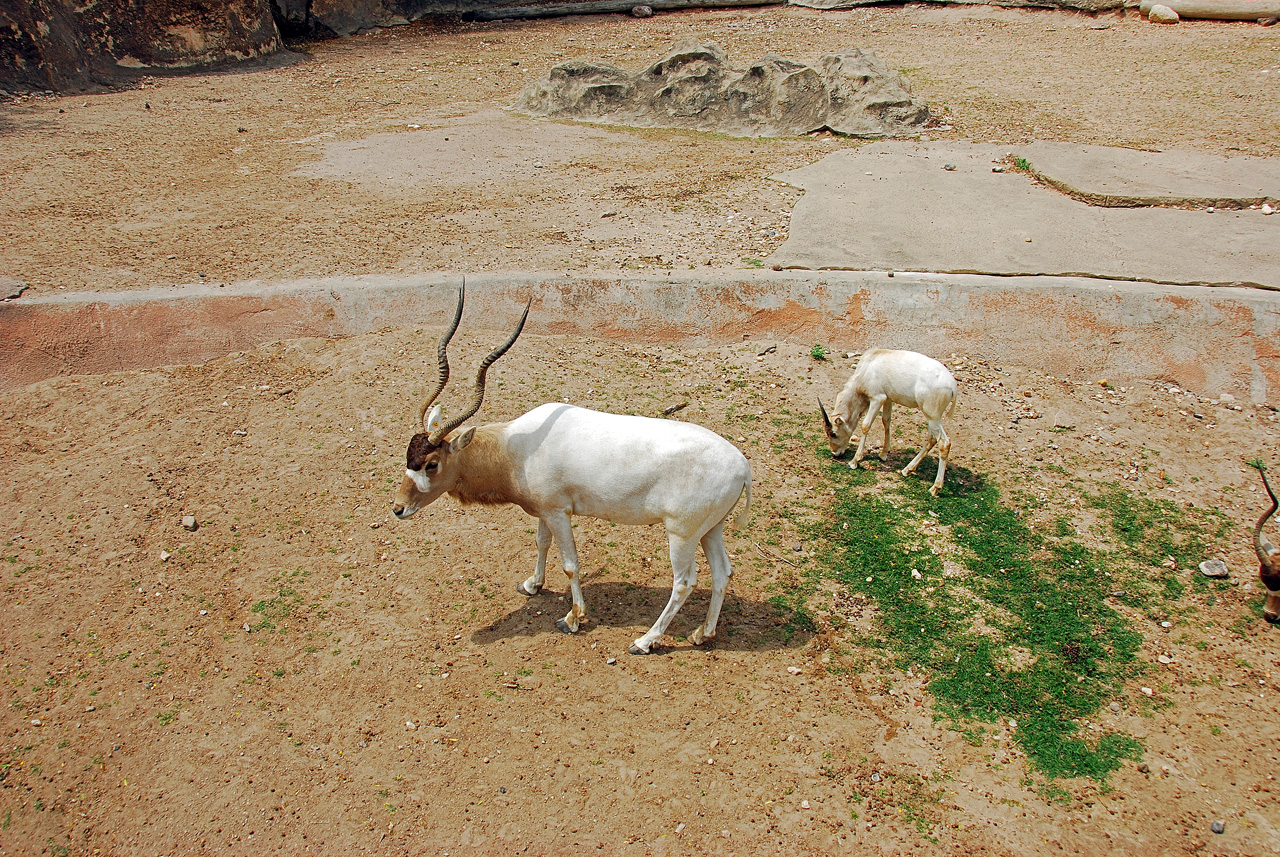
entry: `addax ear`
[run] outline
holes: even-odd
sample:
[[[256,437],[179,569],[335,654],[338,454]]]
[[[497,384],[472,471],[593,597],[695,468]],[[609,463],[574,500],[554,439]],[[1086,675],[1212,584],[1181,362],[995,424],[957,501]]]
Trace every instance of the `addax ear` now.
[[[425,430],[428,433],[438,430],[441,423],[441,406],[437,404],[433,406],[428,415]]]
[[[450,441],[449,450],[451,453],[455,453],[466,447],[473,439],[476,429],[475,427],[470,427],[457,437]]]

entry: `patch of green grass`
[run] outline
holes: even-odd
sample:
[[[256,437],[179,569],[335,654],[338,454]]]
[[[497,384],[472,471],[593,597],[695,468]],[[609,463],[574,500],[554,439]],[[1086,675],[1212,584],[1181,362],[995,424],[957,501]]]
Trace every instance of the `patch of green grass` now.
[[[1183,594],[1184,586],[1177,571],[1163,565],[1170,556],[1181,569],[1194,568],[1203,557],[1210,554],[1214,542],[1221,539],[1229,529],[1229,522],[1214,510],[1207,511],[1191,507],[1181,507],[1168,500],[1151,498],[1135,495],[1116,485],[1107,485],[1097,494],[1084,496],[1090,506],[1102,511],[1109,522],[1112,533],[1120,542],[1120,555],[1131,563],[1163,568],[1156,578],[1167,598],[1177,598]]]
[[[828,351],[825,346],[818,344],[814,344],[809,353],[810,357],[815,360],[822,361],[827,359],[828,355]]]
[[[278,590],[277,597],[256,602],[250,610],[261,617],[259,621],[250,627],[250,633],[277,629],[276,623],[283,622],[290,614],[292,610],[292,605],[302,601],[302,596],[292,589],[287,587],[283,587]]]
[[[1050,778],[1086,776],[1101,780],[1141,749],[1137,741],[1127,734],[1082,735],[1077,721],[1093,715],[1137,670],[1141,638],[1105,600],[1114,581],[1105,575],[1112,558],[1069,540],[1045,539],[1026,526],[1018,512],[1003,504],[996,486],[960,467],[936,501],[926,493],[931,477],[922,466],[919,479],[903,481],[888,489],[869,490],[876,476],[830,463],[826,469],[837,490],[825,539],[830,547],[826,575],[875,600],[899,665],[924,667],[940,713],[960,724],[976,722],[1008,724],[1034,767]],[[927,515],[950,529],[963,575],[943,577],[941,559],[918,528]],[[1165,549],[1161,534],[1147,532],[1136,519],[1130,529],[1137,540],[1155,539]],[[1110,506],[1146,509],[1136,500],[1126,506],[1117,494]]]

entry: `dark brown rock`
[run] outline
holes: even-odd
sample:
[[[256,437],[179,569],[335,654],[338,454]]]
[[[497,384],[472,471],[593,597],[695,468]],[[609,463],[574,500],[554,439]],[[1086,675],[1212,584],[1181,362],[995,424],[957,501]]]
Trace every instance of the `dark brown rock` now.
[[[16,90],[44,89],[72,90],[127,80],[146,70],[192,68],[271,55],[283,47],[267,0],[150,0],[144,4],[127,0],[109,0],[79,5],[70,0],[0,0],[0,87]]]

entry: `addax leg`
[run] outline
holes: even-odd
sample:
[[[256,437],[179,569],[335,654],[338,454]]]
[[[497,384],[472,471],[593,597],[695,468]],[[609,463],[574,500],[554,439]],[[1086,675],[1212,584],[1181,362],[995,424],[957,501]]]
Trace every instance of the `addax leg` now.
[[[712,578],[712,592],[707,616],[703,625],[693,631],[688,638],[693,645],[700,645],[714,638],[720,611],[722,607],[732,569],[723,540],[723,523],[714,527],[702,538],[701,543],[709,564]]]
[[[854,457],[849,466],[855,470],[864,456],[867,439],[867,434],[878,413],[885,402],[885,397],[881,396],[871,399],[867,410],[859,424],[859,442]]]
[[[652,627],[646,634],[634,641],[628,650],[632,654],[649,654],[653,643],[662,637],[671,621],[685,601],[696,584],[696,538],[688,538],[669,533],[669,549],[673,572],[673,589],[669,601]]]
[[[934,483],[930,490],[931,494],[936,497],[940,492],[942,486],[951,448],[951,442],[943,427],[939,423],[939,432],[940,436],[938,446],[939,461],[937,475]]]
[[[890,453],[890,428],[892,405],[891,401],[886,400],[881,411],[881,418],[884,436],[880,457],[882,461],[887,461]]]
[[[527,596],[532,596],[539,593],[545,581],[545,569],[548,550],[552,540],[552,533],[545,520],[539,519],[537,535],[538,556],[534,574],[516,586],[519,592]]]
[[[576,633],[585,617],[585,605],[581,590],[578,559],[569,515],[563,511],[547,515],[546,522],[554,538],[561,555],[564,570],[570,581],[572,604],[566,616],[556,622],[556,628],[565,633]]]

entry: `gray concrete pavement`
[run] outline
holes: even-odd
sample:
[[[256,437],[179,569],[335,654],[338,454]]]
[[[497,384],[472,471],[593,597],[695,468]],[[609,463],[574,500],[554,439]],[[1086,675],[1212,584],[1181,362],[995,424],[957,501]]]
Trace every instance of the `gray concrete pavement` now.
[[[1280,194],[1280,169],[1263,159],[1218,159],[1181,153],[1159,155],[1122,150],[1034,144],[1020,149],[979,144],[883,142],[833,154],[814,164],[774,177],[806,191],[794,211],[788,240],[766,261],[776,269],[917,271],[1044,276],[1080,276],[1170,284],[1225,285],[1280,289],[1280,215],[1265,216],[1261,210],[1187,210],[1170,207],[1117,208],[1086,204],[1017,170],[992,171],[1004,158],[1020,155],[1064,185],[1113,199],[1142,195],[1175,205],[1190,199],[1273,199]]]

